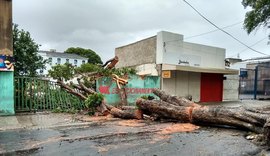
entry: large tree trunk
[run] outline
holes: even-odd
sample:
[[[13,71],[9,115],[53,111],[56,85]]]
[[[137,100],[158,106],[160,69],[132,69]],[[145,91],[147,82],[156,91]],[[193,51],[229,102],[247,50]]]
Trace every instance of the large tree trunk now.
[[[160,97],[161,100],[148,100],[138,99],[136,103],[139,108],[145,113],[152,113],[156,114],[161,118],[166,118],[175,119],[181,122],[187,122],[196,124],[200,124],[218,126],[228,126],[237,128],[246,129],[258,133],[264,133],[268,140],[270,135],[269,127],[269,123],[268,118],[269,120],[270,114],[266,111],[262,110],[250,109],[242,107],[233,107],[211,106],[202,106],[194,103],[186,99],[174,96],[171,96],[162,91],[156,89],[153,93]]]
[[[106,105],[107,109],[110,110],[110,114],[114,116],[115,117],[125,119],[143,119],[143,115],[141,110],[139,109],[135,109],[134,107],[134,109],[130,107],[129,108],[127,107],[126,106],[124,110],[122,110],[117,108],[109,105]]]

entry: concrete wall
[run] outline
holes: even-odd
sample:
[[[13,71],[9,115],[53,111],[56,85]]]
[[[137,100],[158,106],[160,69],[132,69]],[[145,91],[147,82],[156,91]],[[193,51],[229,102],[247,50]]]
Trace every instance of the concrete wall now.
[[[183,97],[192,96],[192,101],[198,102],[199,100],[200,102],[200,83],[201,75],[202,74],[193,72],[175,71],[171,71],[172,73],[172,77],[170,78],[163,78],[162,81],[162,89],[172,95],[180,96]]]
[[[155,76],[159,76],[158,70],[157,69],[157,65],[153,63],[151,64],[145,64],[136,66],[136,68],[135,68],[137,72],[136,74],[139,75],[148,75]]]
[[[168,32],[162,31],[157,34],[157,56],[156,60],[157,64],[163,64],[184,65],[197,67],[212,68],[219,68],[224,69],[225,67],[225,62],[224,64],[225,56],[225,49],[216,47],[209,46],[198,44],[186,42],[183,39],[183,35]]]
[[[10,0],[9,1],[5,0],[0,0],[0,55],[4,55],[13,56],[12,29],[12,1]],[[14,79],[14,75],[13,71],[0,71],[0,115],[11,115],[15,113],[14,108],[14,82],[13,84]]]
[[[121,47],[115,49],[115,55],[118,56],[119,60],[119,61],[116,65],[117,68],[124,67],[128,67],[140,65],[144,64],[148,64],[155,63],[156,59],[156,37],[154,36],[128,45]]]
[[[234,100],[238,100],[239,98],[239,75],[225,75],[226,79],[226,80],[223,81],[223,100],[227,101],[230,100],[230,101]]]
[[[128,84],[124,87],[126,91],[128,105],[136,106],[135,105],[135,103],[137,99],[143,95],[149,95],[156,96],[151,91],[155,88],[160,88],[160,77],[156,76],[148,76],[142,77],[134,75],[129,75],[128,80]],[[111,105],[119,105],[121,101],[117,86],[115,82],[109,77],[104,77],[97,80],[97,92],[98,92],[102,93],[105,97],[105,102]]]

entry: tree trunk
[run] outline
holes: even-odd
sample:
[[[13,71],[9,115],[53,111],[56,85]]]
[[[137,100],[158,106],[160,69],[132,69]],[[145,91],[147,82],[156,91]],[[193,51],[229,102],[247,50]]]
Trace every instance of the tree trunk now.
[[[58,79],[57,83],[63,88],[70,93],[78,97],[83,100],[86,100],[87,98],[87,97],[80,93],[76,91],[69,86],[67,85],[62,81],[59,81]]]
[[[270,125],[268,120],[270,116],[267,111],[247,108],[241,107],[233,107],[211,106],[202,106],[192,102],[187,99],[169,95],[162,91],[156,89],[154,92],[162,100],[148,100],[138,99],[136,103],[139,108],[145,113],[147,114],[151,113],[156,114],[161,118],[166,118],[175,119],[181,122],[187,122],[196,124],[200,124],[216,126],[228,126],[237,128],[246,129],[258,133],[264,133],[267,140],[270,140]]]
[[[137,109],[130,109],[122,110],[117,108],[110,105],[106,105],[107,109],[110,110],[110,114],[114,116],[115,117],[125,119],[143,119],[143,115],[141,110]]]

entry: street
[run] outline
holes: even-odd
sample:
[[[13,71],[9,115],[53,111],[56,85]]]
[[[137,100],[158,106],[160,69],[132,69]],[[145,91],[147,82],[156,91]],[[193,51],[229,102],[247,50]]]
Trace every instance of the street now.
[[[209,155],[211,156],[224,155],[238,156],[243,155],[258,155],[262,152],[262,147],[257,146],[245,138],[246,132],[231,129],[207,127],[199,127],[191,124],[187,124],[170,122],[160,122],[129,120],[111,120],[93,121],[90,124],[78,126],[68,126],[45,128],[23,129],[4,130],[0,132],[0,154],[5,155],[92,155],[112,155],[118,156],[123,155],[142,156],[140,155],[153,156],[176,155],[202,156]]]

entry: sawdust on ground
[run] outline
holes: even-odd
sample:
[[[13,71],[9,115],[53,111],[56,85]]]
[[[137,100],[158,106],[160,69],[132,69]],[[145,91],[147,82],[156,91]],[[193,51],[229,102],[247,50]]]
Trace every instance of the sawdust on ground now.
[[[159,132],[157,133],[160,134],[170,134],[180,132],[186,132],[193,131],[200,128],[199,127],[199,126],[194,125],[189,123],[175,123],[177,124],[172,124],[166,127]]]
[[[118,125],[122,126],[135,127],[141,127],[146,125],[146,123],[142,120],[121,120],[123,121],[119,121],[118,124]]]

